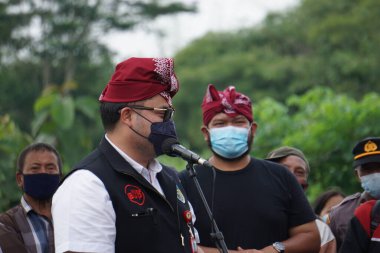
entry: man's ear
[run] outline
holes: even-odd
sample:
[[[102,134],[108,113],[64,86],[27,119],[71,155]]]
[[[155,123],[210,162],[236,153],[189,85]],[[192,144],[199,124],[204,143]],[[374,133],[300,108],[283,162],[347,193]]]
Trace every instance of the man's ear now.
[[[201,129],[202,133],[204,137],[204,139],[207,143],[209,140],[209,132],[207,126],[203,125],[202,124]]]
[[[252,122],[251,127],[250,131],[251,129],[251,135],[254,136],[255,136],[256,130],[258,126],[256,122]]]
[[[354,172],[358,181],[361,182],[360,178],[359,171],[360,168],[358,167],[356,168],[355,168]]]
[[[124,107],[124,108],[120,110],[120,122],[122,122],[126,124],[131,127],[132,125],[132,109],[128,107]]]
[[[16,180],[18,187],[20,187],[22,189],[24,184],[24,180],[23,175],[21,172],[17,171],[16,174]]]

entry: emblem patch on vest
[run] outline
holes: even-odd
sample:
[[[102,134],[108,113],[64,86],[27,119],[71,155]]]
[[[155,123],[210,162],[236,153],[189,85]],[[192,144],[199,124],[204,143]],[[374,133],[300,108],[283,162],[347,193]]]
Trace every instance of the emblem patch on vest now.
[[[133,185],[126,185],[124,190],[126,195],[130,201],[140,206],[144,204],[145,200],[145,195],[143,191],[138,187]]]
[[[177,199],[180,200],[184,205],[186,201],[184,196],[180,189],[179,189],[178,185],[176,186],[177,190]]]

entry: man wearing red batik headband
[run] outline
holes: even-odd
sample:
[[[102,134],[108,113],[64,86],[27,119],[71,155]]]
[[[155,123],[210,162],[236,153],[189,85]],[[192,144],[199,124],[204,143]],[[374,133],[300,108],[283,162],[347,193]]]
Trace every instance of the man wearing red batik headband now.
[[[209,160],[214,169],[202,166],[195,166],[196,174],[217,224],[223,234],[227,246],[230,252],[262,252],[269,253],[284,252],[311,253],[319,251],[319,236],[314,214],[301,188],[292,173],[282,166],[272,162],[251,157],[250,152],[257,126],[253,118],[251,100],[243,94],[236,91],[232,85],[223,91],[218,91],[213,85],[209,85],[202,103],[203,121],[202,132],[205,140],[213,153]],[[211,224],[191,178],[185,171],[180,174],[181,181],[194,208],[197,219],[194,225],[199,233],[201,248],[206,252],[218,252],[210,235],[211,231]]]
[[[160,253],[177,252],[190,253],[197,252],[196,233],[192,224],[195,219],[189,202],[175,170],[159,163],[155,158],[163,153],[162,144],[167,138],[176,138],[175,126],[172,119],[174,111],[171,100],[178,90],[179,86],[173,67],[173,60],[168,58],[131,58],[118,64],[112,77],[99,97],[101,118],[105,129],[105,135],[96,149],[79,163],[70,174],[66,177],[54,196],[52,210],[55,229],[55,248],[57,253],[65,252],[122,253],[142,253],[151,252]]]

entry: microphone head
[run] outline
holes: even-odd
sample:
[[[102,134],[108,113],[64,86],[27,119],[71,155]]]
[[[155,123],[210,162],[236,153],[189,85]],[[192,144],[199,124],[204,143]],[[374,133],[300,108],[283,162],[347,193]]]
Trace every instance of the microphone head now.
[[[176,144],[179,144],[178,140],[174,138],[167,138],[167,139],[163,141],[162,146],[161,145],[163,153],[170,156],[176,156],[173,152],[172,146]]]

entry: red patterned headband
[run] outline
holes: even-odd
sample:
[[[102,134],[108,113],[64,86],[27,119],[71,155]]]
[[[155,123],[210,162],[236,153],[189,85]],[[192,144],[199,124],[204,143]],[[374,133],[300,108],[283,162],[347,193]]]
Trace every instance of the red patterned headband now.
[[[253,121],[253,117],[251,100],[243,94],[236,91],[234,86],[230,86],[223,91],[219,91],[211,84],[209,84],[205,95],[202,103],[203,121],[204,125],[208,126],[208,124],[215,115],[221,112],[225,113],[229,116],[234,117],[237,115],[243,115],[251,122]]]
[[[176,94],[179,89],[179,84],[174,71],[174,61],[170,58],[131,58],[122,62],[117,65],[115,71],[110,80],[99,97],[99,101],[104,102],[131,102],[145,100],[159,94],[165,98],[171,106],[171,98]]]

